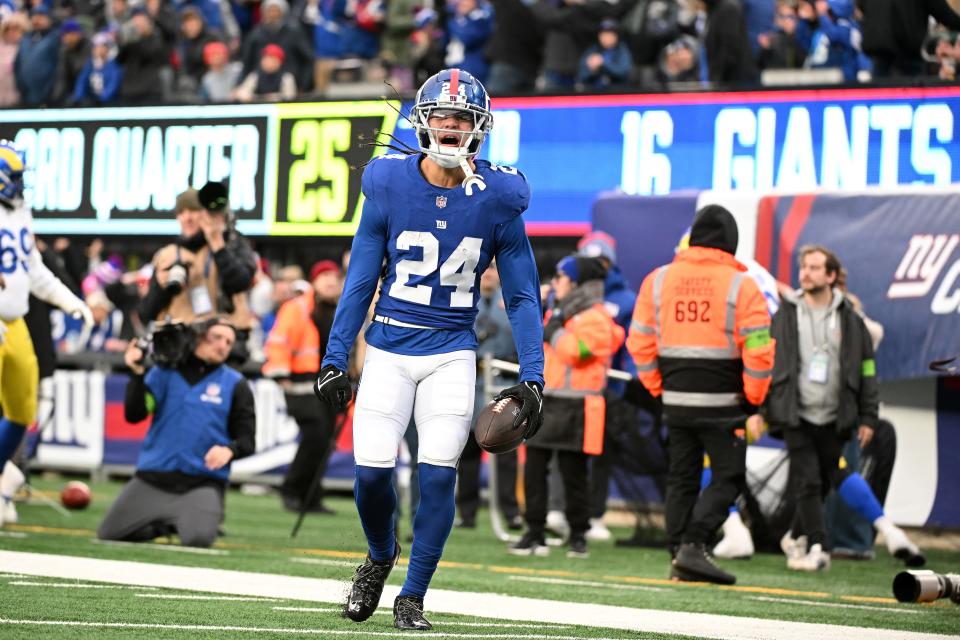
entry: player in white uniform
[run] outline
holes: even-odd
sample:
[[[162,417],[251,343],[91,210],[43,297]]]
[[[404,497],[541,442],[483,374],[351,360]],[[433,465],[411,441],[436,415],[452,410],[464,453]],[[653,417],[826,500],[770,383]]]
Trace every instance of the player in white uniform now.
[[[3,140],[0,144],[0,405],[3,415],[0,419],[0,468],[4,469],[0,482],[0,524],[16,518],[11,497],[22,482],[22,474],[8,461],[21,442],[26,429],[35,419],[37,408],[38,363],[24,318],[27,312],[30,294],[83,319],[86,325],[93,326],[94,319],[88,307],[44,265],[34,242],[31,211],[23,199],[24,156],[11,142]]]

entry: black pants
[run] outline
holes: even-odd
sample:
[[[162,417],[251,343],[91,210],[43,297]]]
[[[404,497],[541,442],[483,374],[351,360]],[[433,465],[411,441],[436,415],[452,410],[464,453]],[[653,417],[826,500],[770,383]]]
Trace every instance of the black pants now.
[[[823,508],[823,501],[830,489],[837,488],[850,473],[849,469],[839,469],[839,462],[844,442],[837,433],[834,425],[819,426],[801,421],[800,428],[784,429],[784,439],[788,450],[790,465],[789,486],[796,503],[796,511],[791,529],[794,536],[807,535],[809,545],[824,544],[826,539]]]
[[[325,463],[334,430],[336,415],[328,404],[321,402],[313,395],[285,394],[288,414],[296,421],[300,430],[300,443],[294,458],[289,467],[280,489],[284,496],[302,501],[307,499],[311,486],[315,482],[319,485],[323,474],[318,472]],[[317,497],[310,506],[315,506],[321,498],[320,485],[313,494]]]
[[[579,451],[558,450],[557,454],[566,501],[565,512],[571,531],[571,537],[583,536],[589,528],[589,490],[587,476],[587,454]],[[542,536],[545,528],[547,510],[547,480],[549,463],[554,450],[528,446],[524,475],[526,502],[525,521],[531,533]]]
[[[745,485],[745,466],[746,444],[743,439],[735,435],[733,429],[711,428],[691,428],[670,426],[668,432],[668,445],[669,465],[666,501],[666,524],[671,546],[683,543],[706,543],[726,517],[730,506]],[[700,493],[704,453],[709,454],[712,471],[711,483]]]
[[[468,439],[458,465],[458,471],[456,503],[462,520],[475,520],[480,500],[479,489],[481,458],[481,450],[471,434]],[[511,519],[520,514],[516,492],[516,485],[518,465],[516,451],[494,456],[497,475],[497,503],[505,518]]]

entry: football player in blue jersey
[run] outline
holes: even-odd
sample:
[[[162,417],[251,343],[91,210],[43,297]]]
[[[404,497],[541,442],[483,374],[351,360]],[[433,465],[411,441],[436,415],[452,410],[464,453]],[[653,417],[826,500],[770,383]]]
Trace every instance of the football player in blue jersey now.
[[[474,330],[480,276],[495,257],[501,274],[504,299],[520,361],[520,383],[502,392],[523,403],[514,425],[531,438],[541,424],[543,371],[542,320],[537,269],[521,215],[528,206],[530,191],[524,176],[514,168],[499,166],[476,157],[493,123],[488,94],[478,80],[460,69],[447,69],[429,78],[419,90],[411,114],[420,152],[380,156],[367,165],[361,181],[366,200],[352,247],[351,260],[316,387],[317,396],[339,408],[349,403],[352,391],[346,372],[348,355],[363,322],[382,271],[383,278],[372,322],[365,335],[368,345],[354,413],[355,499],[368,545],[368,557],[356,571],[344,615],[360,623],[376,610],[386,580],[400,553],[392,521],[397,499],[391,480],[400,442],[412,413],[418,430],[420,504],[414,520],[412,546],[406,580],[393,605],[396,628],[426,630],[432,627],[423,614],[423,599],[454,522],[456,466],[470,432],[474,394],[477,339]]]

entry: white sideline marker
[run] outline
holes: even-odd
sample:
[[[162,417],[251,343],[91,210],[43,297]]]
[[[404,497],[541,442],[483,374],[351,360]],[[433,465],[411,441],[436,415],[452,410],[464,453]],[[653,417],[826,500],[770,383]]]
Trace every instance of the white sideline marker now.
[[[429,593],[428,607],[430,612],[476,616],[477,612],[488,611],[500,621],[523,621],[553,624],[570,624],[651,633],[674,634],[731,640],[777,639],[782,640],[863,640],[945,640],[951,636],[910,631],[803,622],[591,604],[436,589]],[[269,597],[310,602],[340,603],[345,592],[346,581],[213,569],[22,552],[0,551],[0,565],[7,571],[32,575],[103,582],[106,575],[115,583],[224,594]],[[399,592],[399,586],[388,585],[383,596],[390,602]],[[207,629],[201,626],[145,625],[141,628],[168,628]],[[0,620],[0,624],[47,624],[47,621]],[[75,626],[109,627],[94,623],[66,623]],[[318,632],[340,636],[336,631],[327,629]],[[349,634],[361,633],[351,628]]]
[[[233,596],[214,596],[198,595],[176,594],[159,594],[137,593],[134,597],[178,600],[218,601],[232,601],[255,602],[276,602],[278,599],[272,598]]]
[[[140,542],[117,541],[103,540],[92,538],[90,542],[101,545],[131,547],[141,549],[145,548],[173,552],[186,553],[200,555],[226,556],[231,554],[227,550],[192,547],[170,544],[163,544]]]

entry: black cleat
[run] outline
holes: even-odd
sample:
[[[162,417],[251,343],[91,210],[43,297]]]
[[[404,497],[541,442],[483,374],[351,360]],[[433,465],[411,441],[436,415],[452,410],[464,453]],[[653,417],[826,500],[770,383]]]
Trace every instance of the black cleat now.
[[[349,596],[344,611],[344,616],[355,622],[362,622],[369,618],[378,607],[385,583],[400,554],[400,545],[396,543],[396,552],[392,560],[384,562],[373,561],[368,554],[363,564],[357,568]]]
[[[589,558],[589,553],[587,543],[585,538],[582,534],[577,536],[572,536],[569,542],[569,548],[566,554],[568,558]]]
[[[704,543],[684,543],[679,548],[675,558],[672,562],[673,570],[670,577],[685,581],[701,581],[727,585],[733,585],[736,580],[735,576],[724,571],[718,567],[708,555]]]
[[[397,596],[394,603],[394,626],[399,629],[410,630],[418,630],[423,631],[433,629],[432,624],[423,616],[423,597],[412,596]]]

